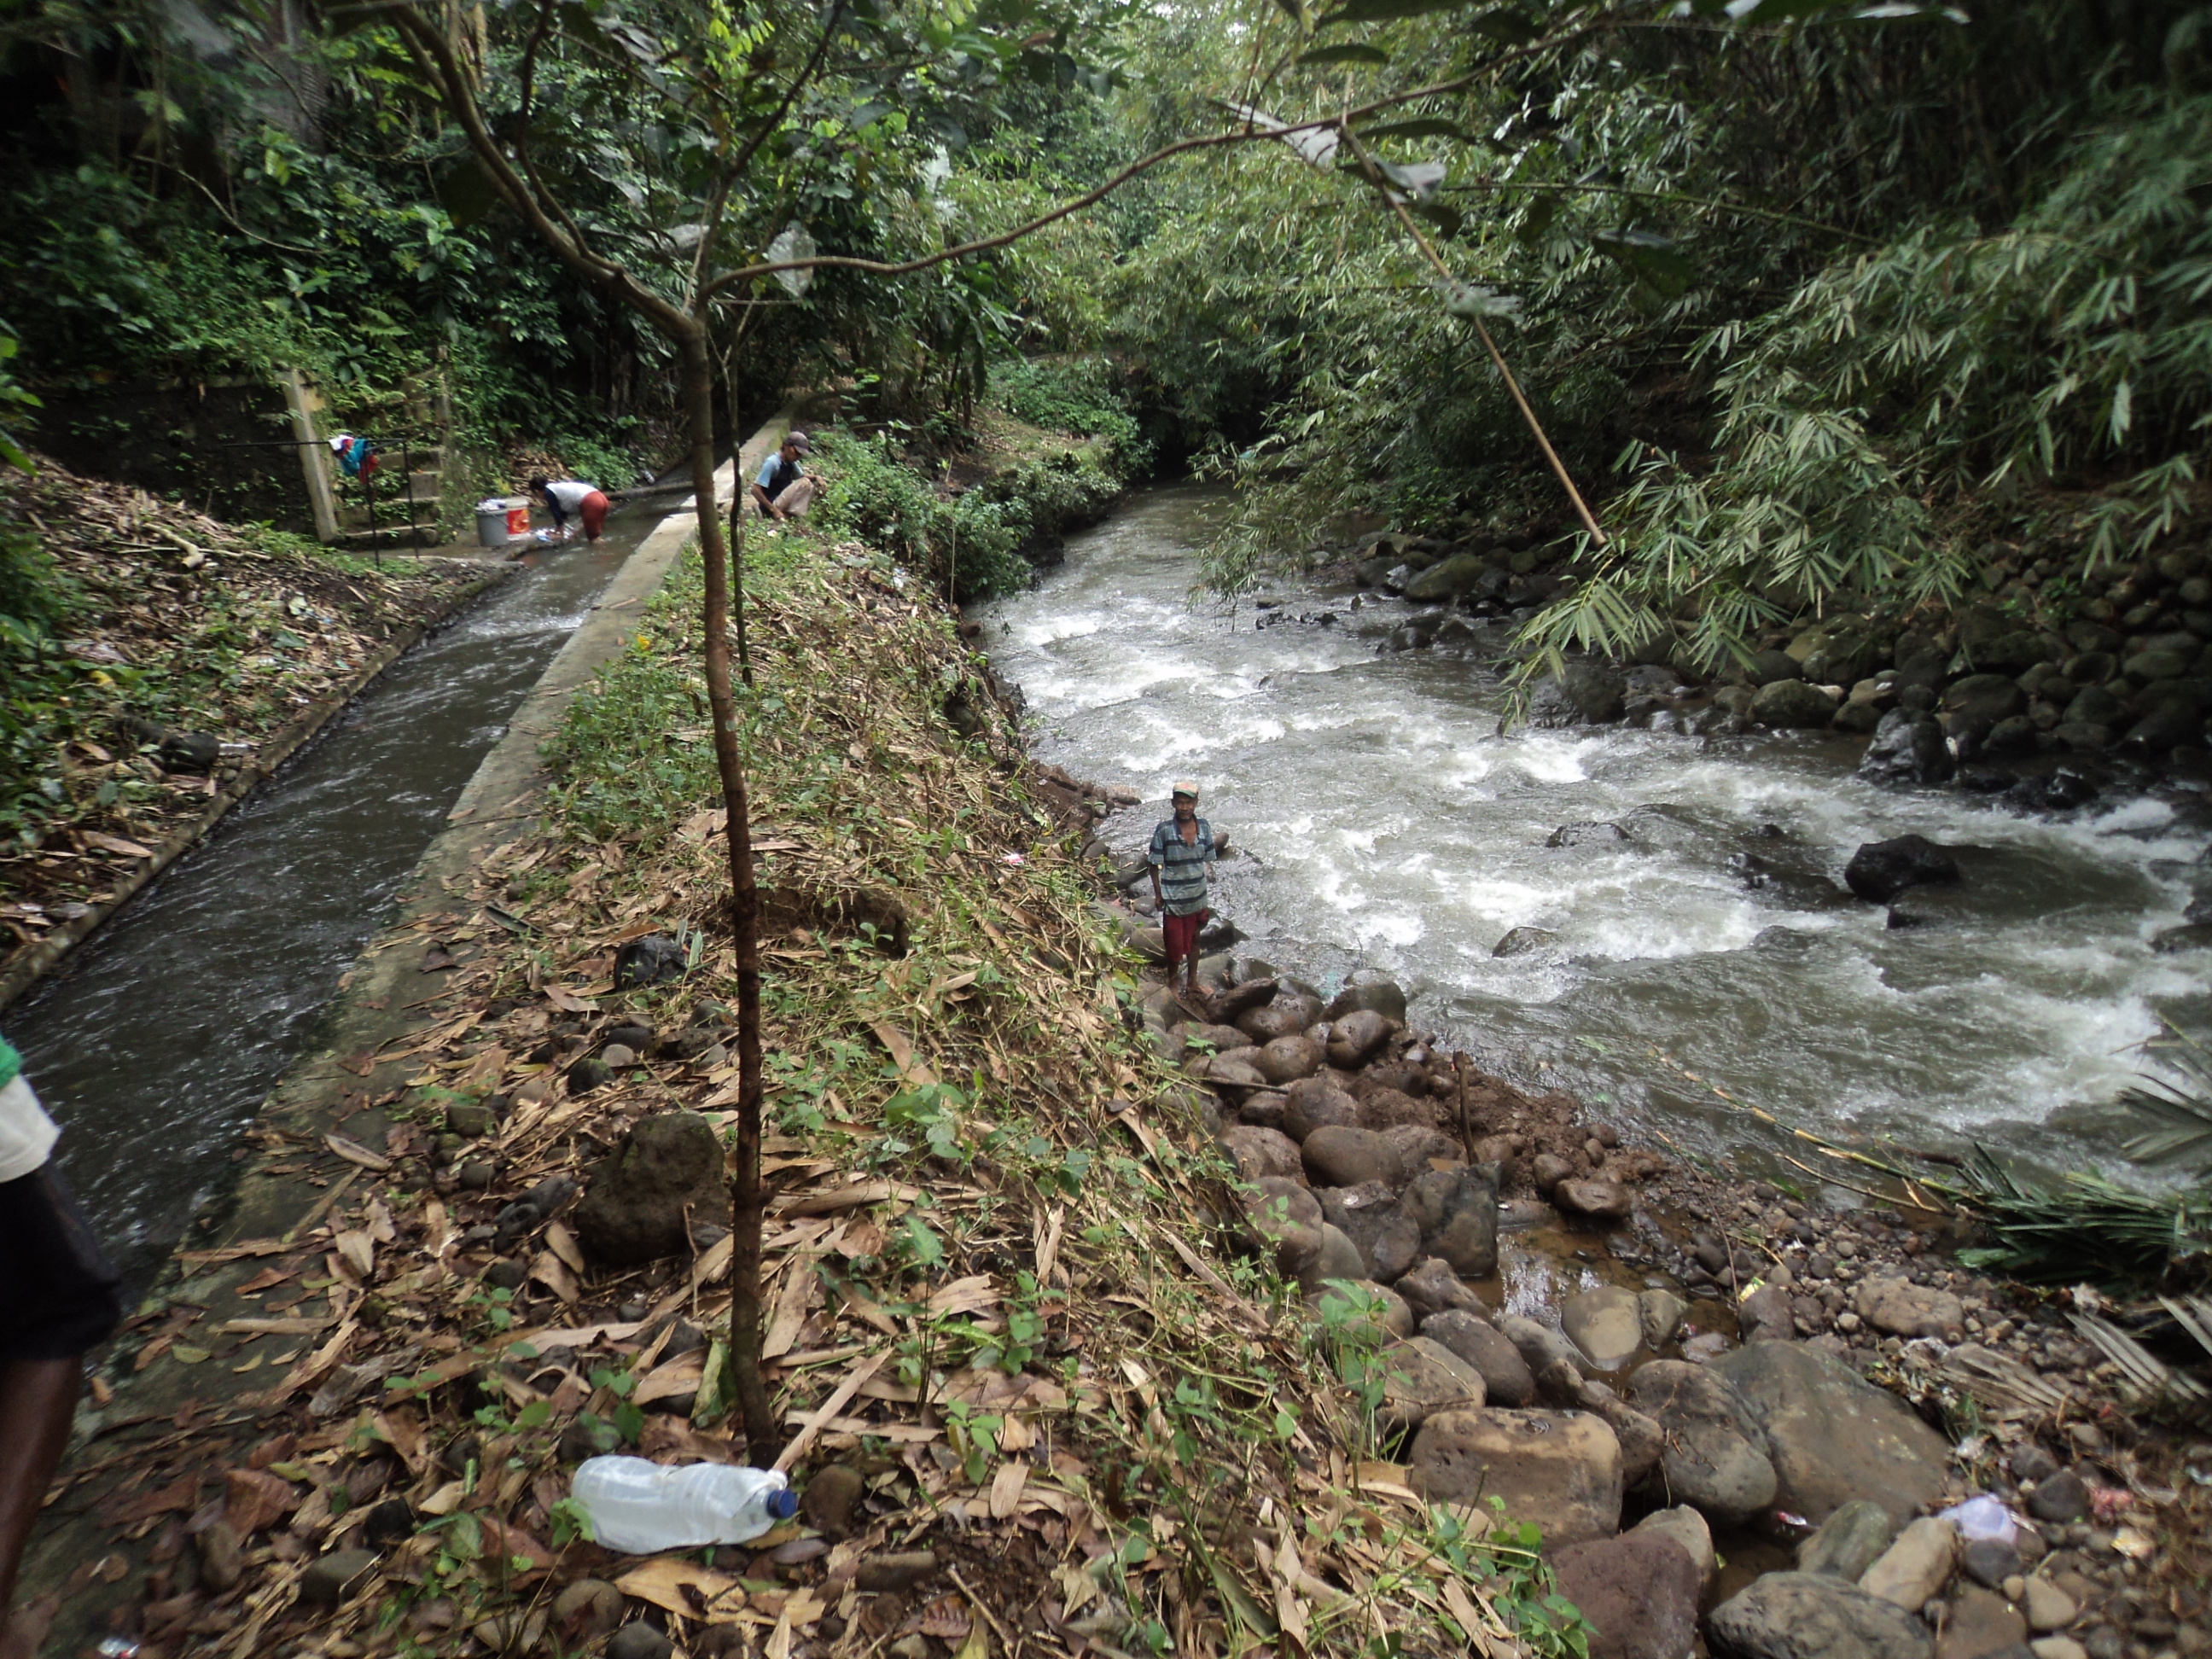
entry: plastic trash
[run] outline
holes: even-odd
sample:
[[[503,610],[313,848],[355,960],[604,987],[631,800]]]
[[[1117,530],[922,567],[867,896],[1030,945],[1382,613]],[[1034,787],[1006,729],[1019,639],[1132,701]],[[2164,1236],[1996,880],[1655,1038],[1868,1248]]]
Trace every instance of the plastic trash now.
[[[2008,1543],[2017,1541],[2018,1522],[2000,1498],[1984,1493],[1967,1499],[1942,1512],[1941,1518],[1951,1521],[1962,1540],[1996,1540]]]
[[[636,1554],[751,1540],[795,1513],[798,1504],[782,1472],[708,1463],[665,1466],[629,1456],[599,1456],[586,1460],[574,1473],[572,1496],[591,1520],[595,1540],[608,1548]]]

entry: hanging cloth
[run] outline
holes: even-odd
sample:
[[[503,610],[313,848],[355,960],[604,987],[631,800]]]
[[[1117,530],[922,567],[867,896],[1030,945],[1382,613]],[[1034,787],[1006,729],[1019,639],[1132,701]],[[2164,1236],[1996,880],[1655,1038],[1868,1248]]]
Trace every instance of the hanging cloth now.
[[[341,433],[329,439],[329,446],[346,477],[356,477],[373,474],[381,464],[371,440],[347,433]]]

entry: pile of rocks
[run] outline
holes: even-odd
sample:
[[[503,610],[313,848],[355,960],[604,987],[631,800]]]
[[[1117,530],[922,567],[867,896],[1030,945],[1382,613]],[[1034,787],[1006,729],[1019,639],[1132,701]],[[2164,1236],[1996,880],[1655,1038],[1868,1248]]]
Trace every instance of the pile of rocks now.
[[[2152,762],[2211,763],[2212,578],[2201,550],[2179,550],[2107,570],[2075,593],[2034,563],[1988,601],[1964,607],[1940,625],[1911,625],[1869,616],[1836,615],[1769,636],[1752,662],[1711,682],[1674,636],[1659,638],[1622,666],[1582,661],[1534,689],[1529,715],[1538,726],[1616,722],[1694,732],[1744,728],[1831,729],[1874,737],[1863,769],[1876,780],[2005,788],[2018,781],[2003,763],[2039,753],[2088,757],[2111,751]],[[1383,536],[1352,567],[1361,583],[1431,605],[1389,635],[1385,648],[1404,649],[1476,640],[1466,617],[1522,620],[1571,584],[1572,578],[1540,569],[1528,549],[1462,547],[1419,538]],[[2002,581],[2009,568],[2001,558],[1989,568]]]
[[[1213,1020],[1194,1020],[1162,988],[1144,1007],[1154,1041],[1179,1062],[1242,1178],[1250,1239],[1304,1288],[1318,1317],[1345,1326],[1373,1321],[1382,1427],[1404,1437],[1408,1484],[1435,1502],[1489,1503],[1540,1527],[1561,1589],[1595,1626],[1591,1659],[1680,1659],[1701,1631],[1712,1650],[1755,1659],[2191,1659],[2210,1644],[2172,1602],[2136,1593],[2148,1535],[2112,1522],[2131,1497],[2118,1476],[2087,1461],[2066,1468],[2045,1444],[2017,1439],[2008,1462],[1982,1442],[1971,1468],[1887,1381],[1966,1349],[2089,1400],[2095,1357],[2042,1312],[1947,1261],[1935,1237],[1887,1210],[1822,1213],[1765,1188],[1687,1172],[1587,1122],[1567,1096],[1524,1097],[1407,1025],[1403,993],[1385,981],[1352,986],[1328,1002],[1295,978],[1212,959]],[[1575,1289],[1536,1318],[1505,1310],[1498,1281],[1501,1236],[1549,1224],[1583,1228],[1583,1259],[1671,1264],[1674,1277]],[[1800,1540],[1794,1567],[1719,1584],[1714,1533],[1734,1552],[1749,1539]],[[1966,1536],[1936,1512],[1984,1490],[2009,1505],[2003,1537]],[[1650,1214],[1660,1208],[1709,1218],[1680,1243]],[[2099,1429],[2080,1424],[2059,1451],[2115,1450]],[[1735,1333],[1685,1323],[1702,1300]]]

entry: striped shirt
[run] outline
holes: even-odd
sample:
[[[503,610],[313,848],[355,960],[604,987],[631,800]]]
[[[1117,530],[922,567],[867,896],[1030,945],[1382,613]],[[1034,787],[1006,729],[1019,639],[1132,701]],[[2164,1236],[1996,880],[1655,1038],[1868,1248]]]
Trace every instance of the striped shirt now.
[[[1148,852],[1148,863],[1158,869],[1164,911],[1169,915],[1187,916],[1207,908],[1208,886],[1206,866],[1216,860],[1214,841],[1208,822],[1202,817],[1197,819],[1195,843],[1183,842],[1177,822],[1172,818],[1158,823]]]

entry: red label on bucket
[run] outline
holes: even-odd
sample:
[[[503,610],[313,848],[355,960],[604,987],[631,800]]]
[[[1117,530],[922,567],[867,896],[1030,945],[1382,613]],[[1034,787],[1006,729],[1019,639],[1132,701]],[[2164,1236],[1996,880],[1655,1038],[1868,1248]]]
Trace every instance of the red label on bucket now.
[[[530,512],[527,506],[509,508],[507,514],[507,529],[511,538],[525,538],[530,533]]]

